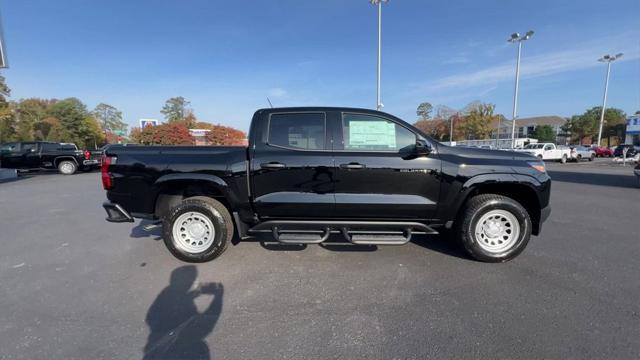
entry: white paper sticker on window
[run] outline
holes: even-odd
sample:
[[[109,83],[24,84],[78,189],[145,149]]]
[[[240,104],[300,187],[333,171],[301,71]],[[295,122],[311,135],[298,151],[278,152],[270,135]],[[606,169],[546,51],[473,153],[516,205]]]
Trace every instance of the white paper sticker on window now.
[[[381,147],[392,149],[396,149],[396,143],[395,124],[384,121],[349,121],[349,147],[357,148],[376,147],[380,148]]]

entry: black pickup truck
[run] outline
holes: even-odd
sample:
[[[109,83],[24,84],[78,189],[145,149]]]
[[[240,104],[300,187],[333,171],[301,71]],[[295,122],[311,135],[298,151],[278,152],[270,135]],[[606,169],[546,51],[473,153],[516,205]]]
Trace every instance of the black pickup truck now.
[[[0,167],[24,170],[45,169],[58,169],[59,172],[66,175],[74,174],[78,169],[83,170],[88,170],[99,166],[99,159],[94,156],[88,151],[79,150],[75,144],[37,141],[19,142],[8,143],[0,145]]]
[[[550,179],[541,160],[527,154],[505,151],[450,147],[439,143],[404,121],[383,112],[349,108],[306,107],[265,109],[258,110],[253,117],[247,147],[140,146],[136,147],[112,146],[107,149],[102,164],[102,180],[109,201],[103,204],[110,222],[133,222],[135,218],[162,219],[164,243],[176,258],[191,262],[204,262],[215,258],[223,252],[235,234],[241,238],[263,233],[282,243],[322,243],[333,233],[354,244],[392,245],[408,243],[413,235],[445,232],[461,241],[468,253],[475,259],[490,262],[508,261],[523,251],[531,235],[539,235],[543,221],[549,216]]]

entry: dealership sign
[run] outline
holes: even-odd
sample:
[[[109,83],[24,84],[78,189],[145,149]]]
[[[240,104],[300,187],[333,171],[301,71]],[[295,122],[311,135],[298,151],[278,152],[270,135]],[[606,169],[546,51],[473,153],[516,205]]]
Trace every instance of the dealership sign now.
[[[141,119],[139,120],[140,128],[144,128],[148,126],[157,126],[158,124],[158,120],[154,119]]]
[[[211,131],[212,130],[206,129],[189,129],[190,135],[195,137],[199,137],[206,136],[207,133]]]
[[[640,115],[634,115],[636,116],[632,116],[627,119],[626,134],[640,134]]]

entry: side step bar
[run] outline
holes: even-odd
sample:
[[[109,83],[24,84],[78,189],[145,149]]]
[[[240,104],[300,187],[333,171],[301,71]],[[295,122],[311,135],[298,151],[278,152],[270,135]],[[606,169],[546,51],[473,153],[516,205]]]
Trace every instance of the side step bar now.
[[[403,245],[410,241],[413,234],[439,234],[436,230],[424,224],[416,222],[356,221],[308,221],[286,220],[271,220],[259,224],[249,229],[248,233],[271,233],[276,241],[288,244],[317,244],[326,241],[332,233],[340,233],[350,243],[361,245]]]

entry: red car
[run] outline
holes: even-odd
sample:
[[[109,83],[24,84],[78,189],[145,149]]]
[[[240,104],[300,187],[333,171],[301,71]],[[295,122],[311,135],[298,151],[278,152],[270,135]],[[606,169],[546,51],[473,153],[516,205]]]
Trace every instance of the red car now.
[[[594,145],[592,148],[596,155],[596,157],[611,157],[614,155],[612,150],[608,148],[607,147]]]

